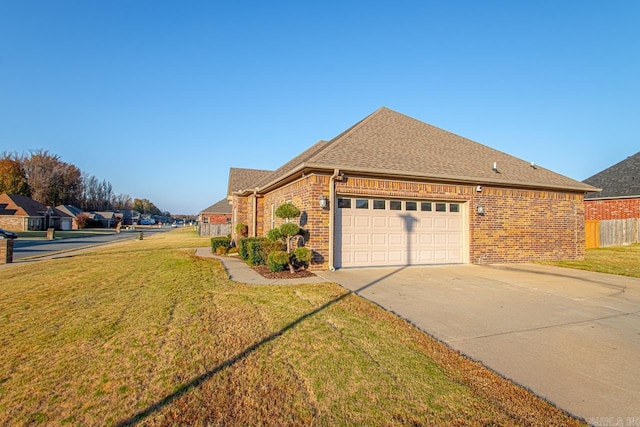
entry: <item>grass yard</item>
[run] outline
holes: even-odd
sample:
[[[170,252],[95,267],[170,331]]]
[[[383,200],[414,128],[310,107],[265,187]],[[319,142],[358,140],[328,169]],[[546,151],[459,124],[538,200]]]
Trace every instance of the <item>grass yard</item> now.
[[[193,231],[177,230],[140,241],[119,242],[92,252],[55,260],[0,267],[0,425],[257,425],[576,425],[581,424],[554,407],[437,342],[395,316],[333,284],[286,286],[248,286],[229,281],[219,261],[194,258],[192,247],[209,245],[209,239],[198,238]]]
[[[640,278],[640,244],[603,248],[587,249],[584,261],[567,261],[548,263],[553,265],[605,273],[634,277]]]

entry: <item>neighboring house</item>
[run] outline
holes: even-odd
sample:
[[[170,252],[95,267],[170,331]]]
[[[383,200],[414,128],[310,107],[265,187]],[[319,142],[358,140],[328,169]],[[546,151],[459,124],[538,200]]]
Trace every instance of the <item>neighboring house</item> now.
[[[12,231],[39,231],[51,228],[62,230],[71,228],[71,219],[69,215],[52,207],[48,207],[26,196],[4,193],[0,195],[0,227]]]
[[[205,224],[222,224],[226,223],[231,222],[232,210],[231,206],[229,201],[226,198],[219,201],[205,209],[200,212],[199,215],[198,221]]]
[[[123,215],[121,213],[113,211],[97,211],[95,212],[89,212],[88,214],[93,224],[91,225],[99,225],[104,228],[115,228],[119,220],[121,220]]]
[[[539,260],[582,259],[585,251],[583,194],[596,188],[385,108],[381,108],[330,141],[320,141],[273,172],[231,168],[229,178],[229,195],[232,202],[232,229],[240,221],[248,226],[249,236],[264,236],[269,230],[283,223],[274,213],[281,203],[291,202],[301,210],[300,225],[306,232],[303,244],[313,251],[312,269],[328,269],[345,267],[464,263],[509,263]]]
[[[590,192],[585,195],[585,219],[590,220],[612,220],[640,218],[640,152],[639,152],[583,181],[588,184],[597,187],[602,188],[602,192]]]
[[[603,191],[587,193],[585,197],[586,243],[588,248],[616,246],[640,242],[640,151],[624,160],[588,178],[583,182],[596,187],[600,187]]]
[[[67,214],[70,218],[70,228],[61,228],[64,229],[70,229],[75,230],[79,229],[76,218],[79,214],[85,213],[82,209],[72,205],[58,205],[56,209]]]
[[[140,213],[136,211],[132,210],[123,210],[119,212],[122,214],[122,225],[132,225],[137,224],[140,220]]]

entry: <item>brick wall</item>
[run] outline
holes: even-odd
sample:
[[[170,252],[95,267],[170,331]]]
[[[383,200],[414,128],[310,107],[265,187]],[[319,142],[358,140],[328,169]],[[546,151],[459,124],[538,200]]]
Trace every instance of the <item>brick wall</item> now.
[[[355,177],[346,177],[344,181],[336,181],[336,193],[346,195],[378,196],[388,198],[409,198],[454,201],[464,203],[466,207],[469,248],[468,261],[475,264],[525,262],[537,260],[571,260],[583,258],[585,245],[584,226],[585,213],[582,194],[557,191],[534,191],[489,187],[483,186],[482,191],[477,193],[475,185],[457,185],[386,180]],[[329,175],[311,174],[258,198],[258,236],[264,236],[271,229],[272,205],[276,208],[290,199],[301,211],[300,226],[309,232],[304,244],[314,252],[311,270],[328,268],[329,242],[329,210],[323,210],[318,205],[318,199],[321,194],[329,196]],[[243,198],[234,199],[234,208],[238,207],[238,219],[246,224],[251,224],[252,196]],[[477,205],[482,205],[484,212],[483,216],[477,213]],[[275,217],[275,228],[284,221]]]
[[[346,194],[404,198],[435,199],[466,202],[467,206],[469,238],[469,261],[474,264],[493,263],[527,262],[537,260],[567,260],[582,259],[584,255],[584,215],[583,194],[560,192],[536,191],[483,187],[481,192],[477,192],[475,186],[422,183],[403,181],[379,180],[364,178],[347,177],[344,182],[337,182],[336,191],[341,194]],[[485,213],[481,216],[477,212],[477,205],[482,205]]]
[[[4,264],[13,262],[13,255],[14,241],[11,239],[0,239],[0,264]]]
[[[230,222],[232,214],[213,214],[203,213],[201,216],[203,222],[206,222],[212,224],[221,224],[225,223]]]
[[[640,218],[640,198],[633,199],[623,199],[601,200],[585,200],[585,220],[602,220],[625,219]]]
[[[11,231],[25,231],[24,226],[26,221],[25,217],[19,216],[10,216],[0,216],[0,228]]]
[[[525,262],[540,260],[572,260],[583,259],[585,247],[583,194],[572,193],[518,190],[483,187],[482,193],[476,193],[470,202],[470,262],[475,264]],[[479,215],[476,210],[478,205],[482,205],[485,215]]]
[[[236,230],[236,226],[238,223],[242,223],[246,225],[250,225],[251,219],[249,216],[249,197],[241,197],[234,194],[232,201],[232,206],[233,210],[232,217],[232,238],[237,241],[238,237]]]
[[[329,176],[312,174],[302,178],[265,195],[260,199],[259,222],[262,226],[259,226],[260,235],[265,236],[272,227],[272,205],[274,209],[290,200],[302,213],[298,220],[300,227],[307,231],[304,244],[308,248],[313,251],[313,258],[309,269],[316,270],[328,268],[329,243],[329,210],[324,210],[319,207],[318,200],[321,194],[329,197]],[[285,221],[274,216],[274,227],[279,227]]]

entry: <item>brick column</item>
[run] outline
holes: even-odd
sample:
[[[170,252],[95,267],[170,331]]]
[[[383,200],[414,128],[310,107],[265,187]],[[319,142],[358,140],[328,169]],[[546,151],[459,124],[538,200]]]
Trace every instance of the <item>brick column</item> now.
[[[55,236],[55,232],[54,228],[48,228],[47,230],[46,239],[49,240],[54,240]]]
[[[13,239],[0,239],[0,264],[5,264],[13,262],[13,249],[14,243]]]

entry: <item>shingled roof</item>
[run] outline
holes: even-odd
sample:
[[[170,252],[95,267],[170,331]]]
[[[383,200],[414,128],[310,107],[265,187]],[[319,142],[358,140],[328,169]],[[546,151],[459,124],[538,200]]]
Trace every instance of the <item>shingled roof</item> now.
[[[260,188],[271,187],[292,174],[305,168],[338,169],[347,172],[413,177],[447,181],[505,185],[522,187],[571,190],[581,192],[595,191],[594,187],[569,178],[473,141],[383,107],[328,142],[319,142],[259,182]]]
[[[622,161],[584,180],[587,184],[602,188],[602,192],[591,192],[586,194],[585,199],[614,198],[627,198],[640,197],[640,151]]]
[[[232,195],[233,192],[250,189],[254,189],[265,177],[269,176],[274,172],[266,170],[235,168],[230,168],[228,184],[228,196]]]
[[[47,210],[47,207],[29,197],[21,195],[3,193],[5,194],[0,194],[0,205],[5,205],[3,209],[6,213],[2,213],[7,215],[9,211],[14,212],[9,215],[32,217],[39,217],[44,216]]]
[[[201,213],[226,214],[231,214],[232,210],[231,206],[226,198],[225,198],[206,208],[201,211]]]

